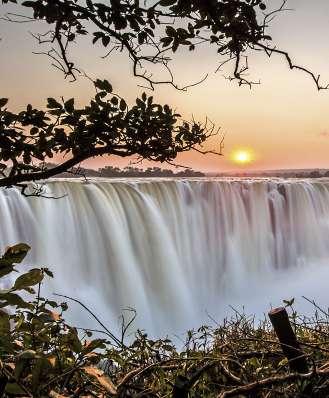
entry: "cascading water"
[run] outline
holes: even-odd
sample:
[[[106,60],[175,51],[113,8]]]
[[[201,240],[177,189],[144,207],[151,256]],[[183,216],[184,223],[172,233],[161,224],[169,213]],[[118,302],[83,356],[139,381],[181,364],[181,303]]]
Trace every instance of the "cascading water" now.
[[[66,195],[63,199],[25,198],[16,189],[0,190],[0,237],[2,247],[24,241],[33,247],[27,263],[39,266],[47,266],[55,272],[55,279],[45,287],[48,294],[54,291],[80,299],[104,320],[116,327],[123,308],[134,307],[138,314],[137,325],[157,335],[174,331],[179,332],[207,320],[207,310],[213,317],[221,318],[227,311],[229,305],[246,305],[249,311],[259,313],[268,309],[270,303],[280,304],[281,299],[303,294],[324,300],[329,273],[329,180],[229,179],[147,180],[94,180],[87,182],[79,180],[55,180],[48,183],[47,189],[54,196]],[[74,320],[82,327],[90,326],[90,319],[79,311],[75,311]]]

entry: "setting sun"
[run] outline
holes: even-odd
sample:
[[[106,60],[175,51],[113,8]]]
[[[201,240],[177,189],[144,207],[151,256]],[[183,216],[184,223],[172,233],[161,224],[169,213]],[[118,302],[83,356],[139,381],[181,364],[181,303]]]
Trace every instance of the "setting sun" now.
[[[244,164],[248,164],[252,162],[253,158],[252,152],[249,150],[245,149],[241,149],[233,152],[231,156],[231,160],[235,163],[243,165]]]

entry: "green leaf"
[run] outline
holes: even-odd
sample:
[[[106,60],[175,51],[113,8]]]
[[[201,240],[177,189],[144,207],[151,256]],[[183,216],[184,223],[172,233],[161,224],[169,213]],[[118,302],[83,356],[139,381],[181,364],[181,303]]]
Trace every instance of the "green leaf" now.
[[[33,395],[38,395],[34,393],[37,392],[40,385],[43,368],[44,369],[50,365],[47,359],[45,358],[38,358],[35,362],[35,363],[32,370],[32,390],[34,394]]]
[[[4,107],[8,102],[8,99],[6,98],[0,98],[0,108]]]
[[[25,351],[24,351],[17,356],[18,359],[33,359],[35,358],[37,354],[36,351],[32,350],[27,350]]]
[[[69,332],[66,337],[67,339],[67,343],[70,347],[75,353],[79,353],[82,351],[83,347],[81,342],[78,336],[76,329],[72,328],[69,331]]]
[[[93,351],[98,348],[105,348],[104,343],[107,341],[103,339],[96,339],[92,341],[87,345],[83,348],[82,353],[84,355],[85,355]]]
[[[18,290],[24,289],[28,287],[33,286],[39,283],[43,280],[43,272],[39,269],[33,269],[29,271],[29,272],[22,275],[17,278],[13,287],[13,289]]]
[[[10,334],[10,325],[9,316],[6,312],[2,311],[0,311],[0,336],[5,336]]]
[[[5,253],[0,260],[0,268],[19,263],[21,263],[26,256],[31,247],[26,244],[22,243],[15,245],[8,248],[7,249]]]
[[[1,267],[0,268],[0,278],[1,278],[6,275],[10,274],[13,270],[14,269],[14,265],[7,265],[9,266]]]
[[[9,305],[12,306],[16,306],[20,308],[29,308],[29,309],[33,308],[33,305],[26,302],[18,295],[13,293],[7,293],[2,299],[1,297],[2,303],[1,301],[0,307],[5,307]]]
[[[26,392],[16,383],[7,383],[5,390],[7,394],[14,395],[12,396],[17,396],[26,395]]]
[[[278,364],[278,367],[282,367],[288,365],[289,362],[287,358],[283,358]]]
[[[13,291],[12,287],[11,289],[1,289],[0,292],[0,299],[5,299],[7,294],[12,292]],[[2,296],[4,297],[1,297]]]

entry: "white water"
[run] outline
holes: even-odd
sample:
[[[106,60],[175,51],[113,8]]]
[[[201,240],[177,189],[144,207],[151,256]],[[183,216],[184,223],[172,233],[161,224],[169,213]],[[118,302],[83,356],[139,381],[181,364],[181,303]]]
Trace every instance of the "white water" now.
[[[40,266],[47,266],[55,272],[55,280],[45,288],[48,293],[53,291],[81,299],[114,330],[118,324],[118,317],[126,306],[134,307],[138,313],[137,324],[152,333],[181,332],[187,328],[208,320],[206,311],[218,319],[228,313],[228,305],[245,305],[248,312],[259,314],[271,305],[280,305],[282,299],[305,295],[326,305],[329,270],[329,180],[286,180],[192,179],[188,180],[173,180],[113,181],[95,180],[85,183],[78,180],[59,180],[48,183],[48,190],[55,196],[68,195],[62,199],[26,198],[13,189],[0,191],[0,238],[2,247],[20,242],[29,243],[32,247],[29,263]],[[82,327],[91,326],[91,321],[86,314],[75,311],[74,319]]]

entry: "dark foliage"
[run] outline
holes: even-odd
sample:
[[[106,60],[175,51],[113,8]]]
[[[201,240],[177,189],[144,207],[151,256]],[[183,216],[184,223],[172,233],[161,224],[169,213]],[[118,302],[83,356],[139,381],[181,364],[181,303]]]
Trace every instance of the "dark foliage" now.
[[[48,98],[47,111],[36,110],[29,104],[25,110],[16,114],[6,110],[7,99],[0,100],[0,163],[2,175],[0,186],[20,186],[26,193],[26,182],[42,180],[68,170],[88,158],[104,155],[114,155],[125,157],[136,155],[140,158],[161,162],[172,162],[178,153],[193,149],[201,151],[198,147],[208,138],[215,133],[213,125],[186,122],[167,105],[162,106],[154,103],[153,98],[143,94],[141,99],[137,98],[135,105],[129,108],[125,101],[117,95],[112,93],[112,87],[108,81],[96,80],[95,85],[97,92],[94,99],[84,108],[75,108],[74,99],[59,102],[52,98]],[[57,155],[68,155],[68,159],[53,168],[44,168],[44,161]]]
[[[116,167],[106,166],[106,167],[99,169],[99,176],[104,177],[139,177],[145,178],[146,177],[205,177],[204,173],[190,169],[186,169],[175,172],[169,169],[163,169],[156,167],[148,168],[144,170],[139,168],[129,166],[123,169],[120,169]]]
[[[212,327],[202,326],[197,330],[188,330],[185,342],[178,350],[170,339],[150,339],[145,332],[138,331],[131,337],[131,326],[136,314],[132,311],[130,319],[123,319],[121,336],[116,336],[90,312],[99,324],[99,330],[80,329],[67,324],[63,318],[68,307],[66,303],[58,303],[41,295],[44,277],[53,277],[48,268],[35,268],[16,274],[29,249],[24,243],[8,248],[0,260],[0,276],[1,284],[7,283],[8,288],[0,290],[0,393],[2,397],[43,397],[64,398],[83,397],[150,398],[171,397],[175,398],[186,397],[194,398],[201,397],[218,398],[237,397],[270,398],[311,397],[326,398],[329,393],[328,378],[329,374],[328,359],[329,314],[311,301],[316,310],[314,318],[299,317],[293,307],[293,300],[286,300],[285,304],[290,308],[291,318],[297,337],[310,366],[310,373],[300,374],[291,372],[288,361],[282,353],[280,345],[268,321],[257,323],[254,319],[236,311],[234,317]],[[65,297],[78,303],[86,310],[90,311],[82,302]]]
[[[231,78],[237,80],[239,84],[252,84],[245,74],[249,70],[247,56],[254,51],[260,51],[270,56],[274,53],[281,55],[288,63],[291,69],[299,69],[310,75],[319,89],[326,88],[319,83],[319,77],[306,69],[293,63],[288,53],[280,49],[276,43],[272,43],[272,39],[268,33],[269,24],[276,15],[285,10],[286,0],[283,0],[280,8],[268,10],[264,0],[167,0],[151,1],[129,0],[116,0],[103,2],[70,0],[32,0],[28,1],[2,0],[2,3],[18,3],[23,14],[6,14],[9,21],[19,21],[40,20],[48,25],[47,32],[34,35],[40,44],[49,47],[41,53],[50,56],[54,65],[75,80],[79,67],[70,59],[70,46],[82,36],[89,36],[93,44],[99,44],[107,50],[107,56],[116,51],[123,51],[128,54],[132,62],[134,75],[144,79],[152,89],[155,84],[169,83],[178,88],[169,67],[172,54],[182,47],[186,47],[191,51],[197,50],[200,46],[205,45],[214,50],[220,56],[218,68],[230,61],[234,62]],[[148,64],[162,64],[169,78],[157,79],[148,71]],[[24,9],[32,10],[32,14],[24,14]]]

